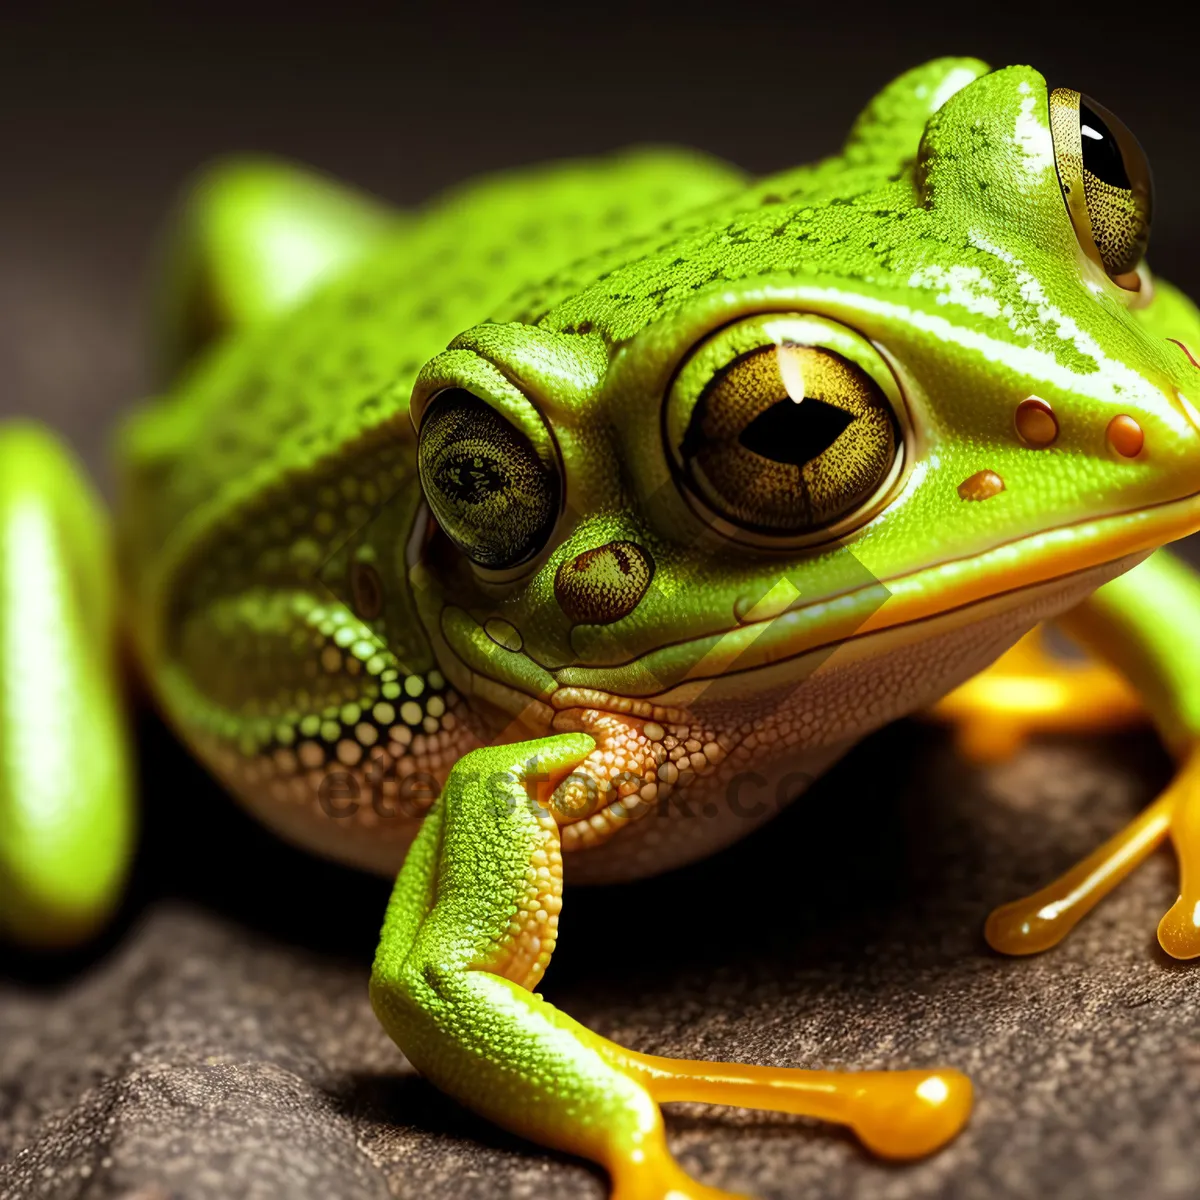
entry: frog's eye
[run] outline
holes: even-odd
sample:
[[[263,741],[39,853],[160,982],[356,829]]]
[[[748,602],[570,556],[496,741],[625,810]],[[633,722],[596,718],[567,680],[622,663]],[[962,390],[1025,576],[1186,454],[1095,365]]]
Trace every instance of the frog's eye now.
[[[720,330],[696,348],[674,379],[665,410],[665,436],[674,465],[688,492],[728,532],[758,541],[801,540],[832,536],[868,519],[878,507],[901,468],[900,399],[893,376],[874,347],[844,327],[815,317],[775,315],[753,317]]]
[[[1152,204],[1152,178],[1147,158],[1134,137],[1117,117],[1089,98],[1072,89],[1056,88],[1050,93],[1050,117],[1057,172],[1074,230],[1084,251],[1119,285],[1136,291],[1138,284],[1136,269],[1144,254],[1149,238]]]
[[[559,513],[562,488],[556,458],[543,447],[540,454],[528,435],[488,403],[462,388],[450,388],[435,395],[424,410],[419,436],[418,459],[420,480],[428,503],[441,528],[468,557],[482,567],[501,570],[516,566],[535,556],[546,543]]]

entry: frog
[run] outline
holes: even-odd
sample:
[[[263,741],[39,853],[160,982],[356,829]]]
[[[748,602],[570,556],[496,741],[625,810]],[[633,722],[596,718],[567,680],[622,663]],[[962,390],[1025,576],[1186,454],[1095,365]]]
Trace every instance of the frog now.
[[[1200,311],[1146,265],[1153,187],[1144,151],[1112,111],[1030,68],[943,57],[906,72],[871,99],[835,156],[761,177],[695,151],[656,147],[509,171],[463,185],[407,213],[302,168],[262,158],[228,160],[206,171],[181,203],[163,259],[157,341],[163,388],[119,429],[113,517],[55,434],[29,421],[0,426],[0,922],[11,940],[58,947],[91,937],[117,904],[135,840],[130,678],[217,780],[278,835],[310,851],[396,878],[370,979],[372,1009],[400,1051],[433,1085],[507,1130],[602,1166],[618,1200],[729,1196],[687,1174],[670,1154],[660,1104],[682,1100],[802,1114],[848,1126],[871,1152],[902,1161],[937,1151],[965,1128],[973,1102],[970,1080],[949,1065],[851,1071],[687,1061],[627,1049],[574,1021],[539,992],[557,940],[565,880],[616,885],[694,863],[760,827],[860,740],[889,721],[924,712],[950,725],[967,754],[1000,758],[1043,731],[1089,734],[1149,720],[1178,765],[1163,796],[1059,880],[990,914],[985,937],[1009,955],[1045,951],[1168,839],[1180,863],[1180,896],[1157,930],[1163,949],[1180,960],[1200,956],[1200,579],[1164,546],[1200,529]],[[1067,662],[1047,644],[1047,628],[1062,630],[1086,655]],[[754,920],[754,896],[735,889],[716,900]],[[600,951],[619,963],[622,932]]]

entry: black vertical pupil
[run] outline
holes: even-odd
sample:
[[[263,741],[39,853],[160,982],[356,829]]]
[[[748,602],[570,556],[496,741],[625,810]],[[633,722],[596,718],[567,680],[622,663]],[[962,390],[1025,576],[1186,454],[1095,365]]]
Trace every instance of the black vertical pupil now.
[[[1085,103],[1081,101],[1079,111],[1083,161],[1084,169],[1103,182],[1117,188],[1130,189],[1131,185],[1117,141],[1104,121]]]

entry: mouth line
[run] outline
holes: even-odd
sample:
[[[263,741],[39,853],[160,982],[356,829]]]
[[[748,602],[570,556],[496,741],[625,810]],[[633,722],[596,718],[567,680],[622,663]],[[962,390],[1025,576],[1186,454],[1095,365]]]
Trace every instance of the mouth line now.
[[[643,719],[678,721],[683,718],[683,710],[664,699],[684,685],[703,685],[717,678],[749,674],[812,653],[823,652],[885,630],[913,626],[993,598],[1019,593],[1145,551],[1149,551],[1200,529],[1199,491],[1155,505],[1064,525],[999,544],[979,554],[949,560],[873,585],[886,587],[889,598],[845,637],[808,641],[802,636],[782,639],[781,653],[769,655],[750,665],[683,676],[655,692],[641,695],[621,693],[585,682],[561,682],[541,701],[557,712],[580,708]],[[803,606],[717,633],[663,647],[613,668],[568,668],[574,673],[599,677],[636,667],[663,650],[739,637],[749,646],[765,631],[792,614],[807,611]],[[847,604],[872,589],[861,588],[814,604],[812,610],[832,603]],[[934,600],[922,594],[939,575],[947,580]],[[741,658],[742,643],[729,658]]]
[[[868,629],[864,627],[849,636],[806,646],[787,656],[726,672],[719,676],[694,676],[680,682],[703,684],[717,678],[751,676],[812,654],[830,653],[841,647],[893,630],[913,628],[986,603],[989,599],[1018,595],[1044,584],[1067,579],[1102,564],[1096,563],[1053,576],[958,604],[943,607],[914,618]],[[602,717],[633,718],[637,720],[678,723],[687,719],[687,708],[658,704],[641,697],[628,697],[594,688],[562,685],[546,698],[556,717],[565,712],[587,712]],[[1118,555],[1114,559],[1101,561],[1117,561],[1125,555]]]
[[[655,698],[621,695],[605,688],[561,685],[537,703],[554,731],[577,730],[592,734],[597,746],[567,783],[556,790],[552,803],[561,814],[564,851],[595,847],[669,801],[675,792],[735,761],[729,756],[742,754],[740,730],[701,730],[678,683]],[[1199,492],[1174,501],[1029,535],[973,556],[935,565],[889,581],[889,599],[846,637],[824,640],[791,639],[790,653],[769,655],[756,664],[727,672],[731,676],[756,674],[789,661],[943,618],[987,602],[1023,593],[1151,550],[1200,526]],[[626,773],[613,776],[613,762],[636,765],[629,783]],[[928,585],[941,572],[948,576],[931,600]],[[670,703],[672,692],[678,693],[679,707]]]

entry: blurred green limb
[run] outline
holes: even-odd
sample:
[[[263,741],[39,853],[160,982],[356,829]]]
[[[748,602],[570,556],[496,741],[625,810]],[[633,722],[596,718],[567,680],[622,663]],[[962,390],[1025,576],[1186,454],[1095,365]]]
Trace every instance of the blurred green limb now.
[[[256,325],[292,307],[319,282],[354,262],[384,233],[396,228],[404,218],[381,203],[319,174],[265,157],[239,157],[216,162],[192,181],[165,232],[155,306],[158,365],[164,379],[169,379],[206,347],[234,331]]]
[[[119,900],[131,856],[134,828],[129,738],[118,661],[114,578],[107,517],[73,457],[49,432],[31,422],[0,424],[0,935],[34,946],[65,946],[84,940],[109,917]]]

